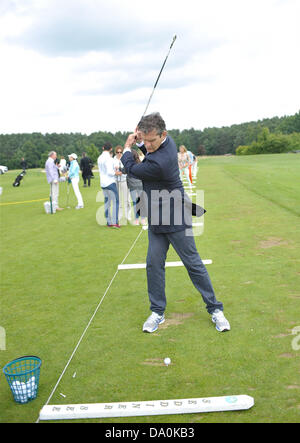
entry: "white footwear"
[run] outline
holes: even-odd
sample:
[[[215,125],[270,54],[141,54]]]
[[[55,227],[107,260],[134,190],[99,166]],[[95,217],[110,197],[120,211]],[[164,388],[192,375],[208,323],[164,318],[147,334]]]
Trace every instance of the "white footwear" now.
[[[225,317],[222,311],[218,309],[217,309],[213,312],[212,317],[212,322],[216,324],[216,327],[217,331],[221,332],[230,331],[230,325],[228,321]]]
[[[155,332],[158,328],[159,325],[165,322],[165,319],[164,314],[162,315],[161,316],[154,312],[152,312],[152,313],[148,318],[144,324],[143,327],[143,332],[147,332],[150,333]]]
[[[83,209],[84,207],[85,206],[78,205],[78,207],[77,205],[75,209],[79,210],[77,209]]]

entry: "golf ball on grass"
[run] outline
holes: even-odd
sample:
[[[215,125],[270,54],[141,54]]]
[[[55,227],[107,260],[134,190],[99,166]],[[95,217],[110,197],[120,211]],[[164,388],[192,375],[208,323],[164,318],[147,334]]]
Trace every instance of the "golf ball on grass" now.
[[[171,364],[171,359],[168,357],[167,356],[164,360],[164,364],[167,366]]]

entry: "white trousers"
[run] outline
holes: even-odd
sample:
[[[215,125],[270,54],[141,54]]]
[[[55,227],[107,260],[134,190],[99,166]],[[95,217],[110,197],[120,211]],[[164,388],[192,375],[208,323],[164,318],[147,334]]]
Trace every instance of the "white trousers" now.
[[[59,193],[59,183],[51,183],[50,186],[50,195],[52,199],[52,204],[55,205],[57,206],[55,207],[59,207],[58,201]]]
[[[128,220],[132,219],[131,218],[131,204],[129,192],[126,181],[119,181],[121,182],[117,182],[117,187],[119,195],[119,221],[123,216]]]
[[[79,189],[79,177],[75,177],[71,179],[73,189],[78,202],[78,206],[84,206],[82,197],[81,193]]]

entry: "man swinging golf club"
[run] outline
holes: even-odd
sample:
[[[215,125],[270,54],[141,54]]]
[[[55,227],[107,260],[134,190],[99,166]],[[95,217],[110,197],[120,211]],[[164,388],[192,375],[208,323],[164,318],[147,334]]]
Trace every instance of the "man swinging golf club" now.
[[[149,225],[148,236],[149,241],[146,266],[147,276],[148,294],[152,313],[143,325],[143,331],[151,333],[157,330],[159,325],[165,321],[166,298],[165,293],[165,264],[168,248],[172,245],[184,264],[195,287],[201,294],[207,310],[216,326],[217,331],[221,332],[230,330],[230,325],[223,313],[223,304],[216,299],[209,275],[197,251],[193,235],[190,234],[191,223],[187,222],[185,217],[178,223],[178,203],[170,203],[172,199],[168,200],[169,221],[166,223],[163,216],[164,208],[163,198],[158,198],[156,202],[152,200],[157,198],[158,193],[162,196],[162,191],[179,195],[179,206],[180,212],[184,212],[185,200],[184,190],[179,173],[177,154],[177,148],[173,140],[167,133],[165,123],[159,113],[153,113],[142,118],[137,127],[136,131],[128,136],[122,158],[122,162],[127,173],[142,180],[147,202],[147,213]],[[137,142],[143,142],[139,146],[145,156],[143,163],[135,164],[131,149]]]

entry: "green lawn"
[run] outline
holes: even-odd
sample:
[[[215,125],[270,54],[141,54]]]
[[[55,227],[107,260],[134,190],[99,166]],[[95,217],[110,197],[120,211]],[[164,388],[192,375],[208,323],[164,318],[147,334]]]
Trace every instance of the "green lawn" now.
[[[249,411],[99,420],[89,421],[114,423],[300,422],[300,352],[292,348],[293,328],[300,325],[300,156],[288,154],[258,156],[207,158],[199,160],[197,188],[205,191],[205,225],[203,234],[195,239],[202,259],[213,259],[208,268],[217,296],[223,303],[233,330],[224,334],[217,333],[206,311],[202,300],[190,281],[184,268],[168,268],[166,286],[168,303],[165,324],[155,334],[142,334],[141,327],[149,312],[145,270],[119,271],[51,399],[50,404],[92,403],[155,400],[246,394],[255,397],[255,406]],[[11,186],[18,171],[10,171],[0,177],[3,193],[0,197],[1,231],[1,285],[0,326],[6,330],[6,350],[0,350],[0,422],[36,422],[41,407],[45,404],[117,269],[140,232],[141,228],[128,225],[116,231],[97,224],[96,213],[102,204],[96,201],[99,185],[98,173],[90,188],[81,188],[85,204],[85,210],[76,211],[73,190],[70,199],[71,208],[51,216],[45,214],[42,201],[8,204],[47,198],[49,191],[44,172],[30,169],[18,189]],[[43,360],[38,399],[24,405],[15,404],[2,371],[3,366],[11,360],[24,355],[37,355]],[[148,233],[144,230],[124,263],[145,263]],[[67,184],[60,184],[60,206],[66,206]],[[168,356],[173,360],[169,367],[163,366],[163,359]],[[170,249],[168,260],[179,260],[175,252]]]

